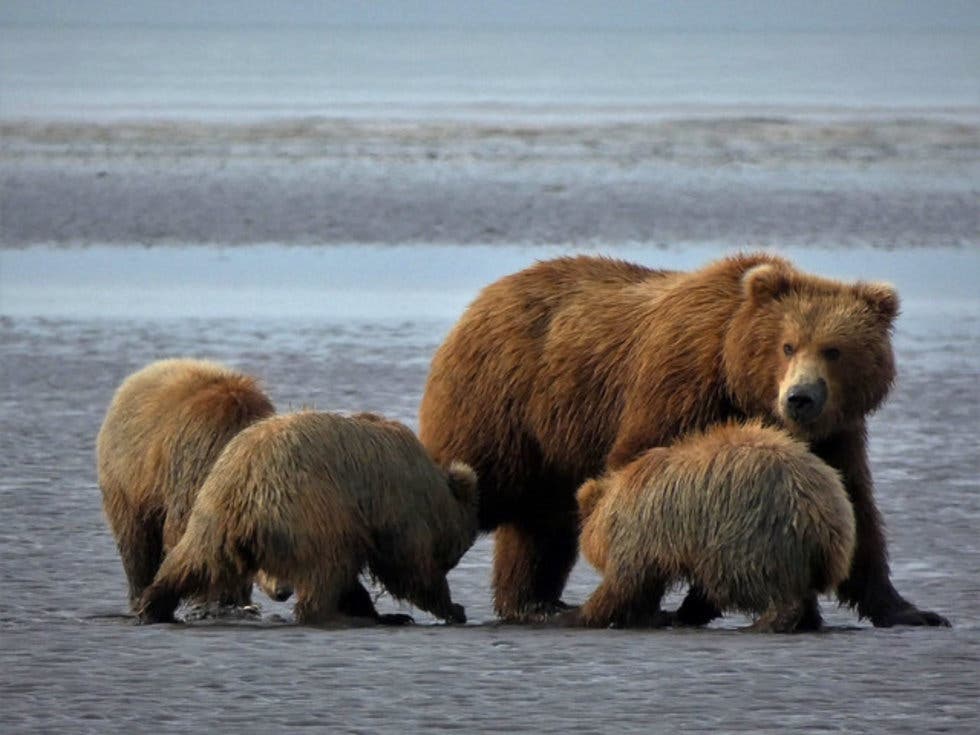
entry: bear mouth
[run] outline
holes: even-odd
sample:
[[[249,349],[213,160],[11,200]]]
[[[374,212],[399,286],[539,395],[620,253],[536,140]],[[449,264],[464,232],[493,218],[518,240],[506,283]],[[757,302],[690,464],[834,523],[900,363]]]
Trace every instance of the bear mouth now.
[[[780,423],[787,432],[798,439],[812,441],[828,437],[838,428],[837,423],[825,411],[809,420],[800,420],[790,415],[780,406],[778,413]]]

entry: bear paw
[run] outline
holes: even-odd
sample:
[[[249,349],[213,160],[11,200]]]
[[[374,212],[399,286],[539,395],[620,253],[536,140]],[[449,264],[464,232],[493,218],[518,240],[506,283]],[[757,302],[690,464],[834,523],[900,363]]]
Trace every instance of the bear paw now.
[[[449,624],[465,624],[467,620],[464,607],[458,603],[453,603],[450,608],[450,613],[445,617],[445,622]]]
[[[631,611],[617,617],[609,623],[607,627],[615,629],[640,628],[653,629],[669,627],[674,624],[675,616],[672,612],[659,610],[637,612]]]
[[[377,617],[377,622],[382,625],[395,626],[411,625],[415,622],[413,617],[407,614],[397,613],[391,613],[389,614],[379,614]]]
[[[525,606],[518,613],[501,613],[501,622],[516,624],[526,624],[547,623],[557,616],[563,615],[578,609],[560,600],[553,600],[533,603]]]
[[[870,619],[875,627],[892,627],[897,625],[939,627],[951,627],[949,620],[943,616],[931,611],[921,611],[912,604],[907,606],[895,609],[890,609],[881,613],[871,615]]]
[[[136,624],[141,625],[166,624],[179,624],[183,622],[175,617],[172,613],[166,614],[148,608],[144,608],[136,612]]]

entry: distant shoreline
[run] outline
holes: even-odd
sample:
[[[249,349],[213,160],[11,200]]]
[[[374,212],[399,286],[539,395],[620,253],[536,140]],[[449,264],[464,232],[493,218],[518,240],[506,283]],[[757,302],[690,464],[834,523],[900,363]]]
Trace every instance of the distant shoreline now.
[[[576,103],[488,101],[473,102],[407,101],[376,100],[337,104],[328,112],[320,104],[295,104],[287,108],[258,104],[243,108],[207,107],[122,106],[112,109],[81,104],[66,109],[10,110],[0,106],[0,124],[6,128],[96,126],[267,127],[301,124],[367,126],[444,126],[524,128],[641,127],[686,122],[764,122],[790,124],[922,123],[980,125],[980,103],[951,105],[862,105],[742,103],[708,104],[614,102]]]

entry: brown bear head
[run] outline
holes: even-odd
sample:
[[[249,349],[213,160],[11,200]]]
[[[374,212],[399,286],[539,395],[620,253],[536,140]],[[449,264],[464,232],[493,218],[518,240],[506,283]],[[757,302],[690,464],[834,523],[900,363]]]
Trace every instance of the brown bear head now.
[[[742,278],[743,300],[726,333],[724,352],[725,379],[738,407],[747,413],[772,417],[801,439],[820,439],[846,428],[858,426],[865,416],[875,410],[887,396],[896,374],[890,334],[900,304],[894,287],[881,283],[844,283],[801,273],[784,261],[774,259],[748,269]]]
[[[293,589],[289,582],[271,575],[263,571],[259,571],[256,575],[254,581],[269,598],[276,601],[286,601],[293,593]]]

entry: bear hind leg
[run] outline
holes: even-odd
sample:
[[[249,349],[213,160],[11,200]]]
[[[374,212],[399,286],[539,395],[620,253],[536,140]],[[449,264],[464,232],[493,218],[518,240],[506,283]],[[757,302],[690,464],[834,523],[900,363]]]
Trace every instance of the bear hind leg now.
[[[666,589],[666,580],[652,570],[641,576],[607,574],[579,612],[580,623],[588,627],[639,627],[654,628],[670,626],[672,616],[659,608]]]
[[[700,627],[706,625],[713,620],[722,616],[722,611],[708,598],[703,589],[693,584],[679,607],[673,614],[673,624],[677,626],[692,627]]]
[[[795,632],[810,632],[822,630],[823,625],[823,621],[817,596],[814,594],[807,597],[802,604],[802,611],[795,628]]]
[[[292,578],[296,600],[294,614],[298,623],[315,625],[341,621],[345,617],[376,617],[377,613],[369,594],[359,582],[359,564],[353,559],[340,561],[335,557],[331,563],[324,563],[300,576]],[[272,568],[271,572],[278,577],[287,569]],[[329,559],[328,553],[324,551],[318,555],[320,559]],[[294,564],[300,563],[293,559]]]
[[[127,520],[117,536],[117,546],[121,557],[129,588],[129,598],[130,606],[135,609],[145,589],[150,586],[161,564],[163,553],[163,520],[155,516],[145,517]]]

